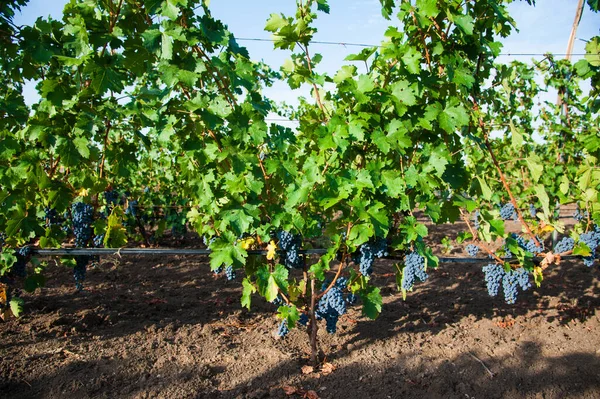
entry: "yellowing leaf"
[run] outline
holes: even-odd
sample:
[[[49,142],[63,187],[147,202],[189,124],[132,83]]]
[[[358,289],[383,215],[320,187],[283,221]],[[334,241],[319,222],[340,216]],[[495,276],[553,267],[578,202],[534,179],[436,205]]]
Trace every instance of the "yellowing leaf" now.
[[[247,237],[240,242],[241,247],[245,250],[247,250],[257,241],[252,237]]]
[[[269,244],[267,246],[267,256],[266,254],[267,260],[273,260],[275,256],[276,252],[277,246],[273,240],[271,240]]]

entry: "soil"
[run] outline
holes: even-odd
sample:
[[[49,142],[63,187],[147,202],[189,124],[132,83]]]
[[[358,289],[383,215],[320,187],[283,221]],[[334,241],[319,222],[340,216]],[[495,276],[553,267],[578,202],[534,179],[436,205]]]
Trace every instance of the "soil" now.
[[[88,272],[85,291],[76,293],[70,269],[60,266],[49,266],[47,287],[32,294],[25,294],[26,312],[21,318],[0,323],[0,398],[304,398],[600,398],[599,269],[586,267],[580,262],[565,262],[547,271],[542,287],[520,293],[516,305],[506,305],[501,297],[488,297],[480,264],[442,264],[437,270],[429,270],[429,280],[416,286],[405,302],[396,290],[391,261],[377,261],[374,277],[384,296],[384,311],[375,322],[362,317],[358,306],[341,318],[336,335],[328,335],[322,327],[319,331],[320,347],[326,357],[324,367],[310,371],[308,335],[305,328],[294,329],[284,340],[276,338],[275,306],[255,297],[251,311],[240,308],[240,275],[232,283],[210,272],[205,257],[154,257],[107,258]],[[454,226],[437,234],[456,235]]]

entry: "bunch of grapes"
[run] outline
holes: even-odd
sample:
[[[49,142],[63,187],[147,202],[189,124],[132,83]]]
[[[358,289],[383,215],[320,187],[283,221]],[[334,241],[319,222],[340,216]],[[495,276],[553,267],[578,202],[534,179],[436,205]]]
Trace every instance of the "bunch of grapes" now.
[[[104,192],[104,196],[108,209],[111,209],[118,204],[120,196],[118,192],[114,190],[109,190]]]
[[[479,247],[473,244],[469,244],[466,246],[466,250],[469,255],[469,256],[473,257],[477,256],[477,255],[479,251]]]
[[[573,215],[573,218],[577,221],[579,222],[583,220],[583,219],[587,219],[589,216],[588,212],[587,210],[583,212],[578,208],[577,208]]]
[[[507,220],[512,219],[516,220],[517,218],[517,214],[514,205],[510,202],[503,205],[500,210],[500,215],[503,220]]]
[[[473,215],[472,220],[475,230],[479,230],[480,224],[479,219],[480,215],[480,211],[478,210],[477,209]]]
[[[488,292],[490,296],[497,296],[501,282],[503,290],[505,302],[508,304],[515,304],[519,287],[524,291],[531,287],[528,271],[523,268],[520,268],[506,272],[501,265],[495,264],[489,264],[483,267]]]
[[[594,225],[594,229],[591,231],[580,235],[580,241],[586,244],[589,248],[591,252],[590,256],[584,257],[583,261],[586,266],[590,267],[594,264],[596,249],[600,241],[600,228],[596,225]]]
[[[343,296],[342,290],[338,287],[334,285],[326,294],[322,296],[318,303],[317,308],[315,313],[318,320],[323,319],[326,321],[326,331],[331,334],[335,333],[337,329],[337,322],[340,316],[346,313],[346,303]]]
[[[283,230],[276,233],[279,247],[283,253],[283,265],[289,269],[294,268],[302,268],[304,264],[302,257],[299,253],[302,244],[301,235],[295,235],[289,232]]]
[[[125,212],[125,215],[130,216],[133,218],[136,218],[137,216],[137,212],[138,204],[139,204],[137,200],[130,200],[132,201],[128,201],[128,205]]]
[[[309,316],[305,313],[301,313],[299,318],[298,321],[299,324],[305,326],[307,325],[309,320]]]
[[[102,247],[104,241],[105,235],[106,234],[102,234],[94,236],[93,241],[94,248],[95,247]]]
[[[575,243],[574,239],[573,239],[569,237],[564,237],[557,243],[554,249],[554,253],[560,254],[565,252],[572,251],[574,247]]]
[[[289,333],[289,329],[287,324],[287,320],[283,320],[280,324],[278,329],[277,334],[279,337],[283,338]]]
[[[25,278],[27,275],[26,266],[31,256],[31,247],[26,246],[20,248],[16,251],[15,255],[17,259],[13,265],[11,269],[13,275],[17,277]]]
[[[415,252],[412,252],[405,256],[405,265],[402,271],[402,282],[401,286],[403,290],[408,291],[412,290],[416,279],[422,282],[427,281],[428,275],[425,271],[425,260],[422,256]]]
[[[493,297],[497,295],[499,287],[504,275],[504,270],[501,266],[497,264],[492,263],[483,267],[484,277],[489,295]]]
[[[92,233],[93,209],[91,205],[80,202],[72,203],[71,215],[72,213],[73,232],[75,236],[75,243],[77,247],[84,247],[92,237]]]
[[[57,212],[55,209],[49,207],[45,207],[44,209],[45,215],[45,226],[48,227],[58,224],[59,220]]]
[[[85,280],[87,265],[90,260],[90,256],[78,256],[76,259],[76,264],[73,270],[73,273],[75,281],[76,291],[83,291],[83,284]]]
[[[536,218],[537,213],[537,209],[534,204],[529,203],[529,211],[532,218]]]
[[[226,278],[228,281],[234,280],[236,276],[236,274],[233,268],[234,267],[230,265],[225,268],[225,272]]]
[[[381,258],[388,255],[388,250],[387,240],[379,237],[370,240],[359,247],[357,252],[353,256],[353,261],[359,264],[359,270],[361,274],[368,277],[372,272],[372,268],[375,258]]]
[[[522,236],[517,235],[515,232],[510,235],[516,240],[518,245],[523,249],[531,253],[535,254],[540,253],[544,251],[544,245],[542,240],[538,236],[536,238],[539,244],[538,246],[533,239],[527,240]]]

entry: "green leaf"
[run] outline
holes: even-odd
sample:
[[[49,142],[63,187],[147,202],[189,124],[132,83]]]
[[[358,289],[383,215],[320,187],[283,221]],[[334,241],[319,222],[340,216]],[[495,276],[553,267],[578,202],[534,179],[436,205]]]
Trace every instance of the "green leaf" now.
[[[243,289],[242,292],[241,303],[242,307],[246,307],[249,311],[250,310],[251,302],[251,295],[256,292],[256,288],[255,287],[246,276],[242,282]]]
[[[160,58],[163,59],[167,60],[171,60],[173,56],[173,38],[165,33],[162,33],[161,38],[161,54]]]
[[[423,58],[420,52],[412,47],[408,47],[405,51],[401,59],[402,59],[403,63],[408,71],[413,74],[418,74],[421,69],[421,63]]]
[[[466,110],[462,104],[454,105],[447,104],[445,109],[438,115],[438,120],[440,127],[448,133],[454,133],[460,128],[467,125],[469,121],[469,116]]]
[[[272,32],[275,32],[281,29],[289,24],[289,21],[284,18],[282,14],[278,14],[272,13],[274,14],[271,14],[265,26],[265,30]]]
[[[492,197],[492,192],[490,188],[484,179],[478,176],[477,177],[477,178],[479,182],[483,197],[485,200],[490,201]]]
[[[363,314],[373,320],[377,318],[381,312],[383,303],[379,288],[368,286],[363,289],[359,291],[360,296],[363,303],[363,307],[362,310]]]
[[[454,16],[454,22],[465,34],[469,35],[473,35],[474,24],[474,20],[472,16],[468,15],[463,15],[459,16]]]
[[[551,215],[549,205],[550,201],[547,193],[544,186],[542,185],[535,185],[534,189],[538,198],[538,199],[542,205],[543,210],[546,217],[549,218]]]
[[[595,67],[600,67],[600,37],[596,36],[589,41],[586,45],[585,50],[586,48],[586,53],[585,58],[589,63],[591,65]]]
[[[544,169],[543,165],[539,156],[535,154],[531,154],[527,159],[526,162],[528,166],[532,177],[535,183],[539,182],[539,180],[544,170]]]
[[[408,81],[398,81],[391,86],[392,95],[399,101],[407,106],[411,106],[416,104],[416,98],[414,89],[411,86]]]
[[[11,311],[15,317],[19,318],[24,309],[24,301],[21,297],[15,297],[11,299],[9,304]]]
[[[300,315],[299,311],[295,305],[289,306],[280,306],[278,309],[278,318],[282,320],[286,320],[287,324],[290,329],[295,327]]]
[[[512,147],[517,149],[521,148],[521,147],[523,143],[523,136],[521,132],[516,128],[512,120],[509,122],[510,126],[512,142]]]

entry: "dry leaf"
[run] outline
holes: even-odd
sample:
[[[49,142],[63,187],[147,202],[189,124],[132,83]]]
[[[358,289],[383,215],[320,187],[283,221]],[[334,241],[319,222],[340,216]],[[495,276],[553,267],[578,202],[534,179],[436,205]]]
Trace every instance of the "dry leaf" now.
[[[309,390],[305,395],[305,398],[310,399],[319,399],[319,397],[317,393],[313,390]]]
[[[282,387],[282,388],[286,395],[292,395],[298,392],[298,389],[295,387],[287,385],[286,385]]]
[[[335,369],[335,367],[333,364],[329,363],[324,363],[321,369],[321,371],[323,374],[324,375],[328,375],[332,373]]]
[[[314,368],[311,366],[306,365],[302,367],[301,370],[303,374],[309,374],[313,372],[314,372]]]

